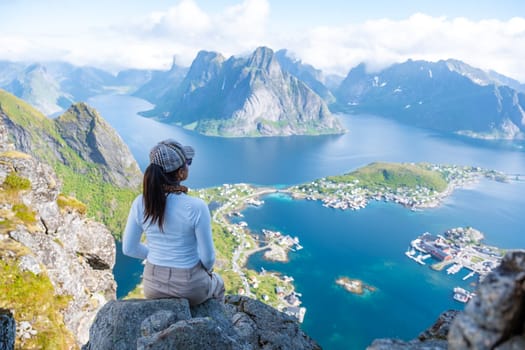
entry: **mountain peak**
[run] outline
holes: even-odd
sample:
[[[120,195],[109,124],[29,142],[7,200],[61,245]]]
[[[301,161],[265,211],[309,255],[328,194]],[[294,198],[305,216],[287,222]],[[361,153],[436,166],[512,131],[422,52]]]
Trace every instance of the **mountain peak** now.
[[[141,172],[128,147],[110,125],[100,116],[96,110],[84,103],[80,102],[73,105],[62,115],[55,119],[54,121],[60,133],[69,146],[73,148],[83,159],[89,160],[100,165],[104,179],[109,182],[114,183],[121,187],[136,188],[140,183]]]
[[[267,47],[258,47],[250,57],[248,61],[248,65],[252,67],[262,68],[265,69],[269,69],[273,65],[277,63],[275,59],[273,50]]]

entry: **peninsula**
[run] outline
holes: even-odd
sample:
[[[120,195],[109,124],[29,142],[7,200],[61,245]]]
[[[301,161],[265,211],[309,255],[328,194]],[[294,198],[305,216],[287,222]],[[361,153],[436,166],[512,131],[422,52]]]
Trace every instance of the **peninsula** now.
[[[455,188],[468,185],[477,181],[484,177],[498,181],[508,181],[507,176],[502,173],[477,167],[446,165],[440,165],[425,163],[373,163],[355,171],[342,175],[325,177],[312,182],[291,187],[288,190],[295,199],[321,200],[324,206],[345,210],[349,209],[354,210],[364,208],[370,200],[377,200],[392,201],[398,203],[414,210],[439,206],[443,199],[450,195]]]

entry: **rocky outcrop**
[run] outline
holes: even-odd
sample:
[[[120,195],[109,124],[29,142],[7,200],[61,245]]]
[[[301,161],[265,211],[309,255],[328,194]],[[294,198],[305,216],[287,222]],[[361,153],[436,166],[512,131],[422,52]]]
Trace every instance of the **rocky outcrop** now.
[[[499,267],[492,271],[480,284],[476,292],[476,296],[470,301],[462,312],[450,310],[442,314],[434,325],[414,340],[408,342],[397,339],[377,339],[366,349],[371,350],[395,350],[399,349],[418,350],[502,350],[525,349],[525,250],[507,252]]]
[[[15,332],[16,328],[15,321],[12,314],[10,310],[0,308],[0,350],[10,350],[14,349],[15,339]]]
[[[447,337],[451,323],[458,313],[460,311],[450,310],[441,314],[433,325],[418,336],[418,338],[410,341],[404,341],[397,339],[379,339],[374,341],[366,350],[434,350],[447,349]]]
[[[480,285],[476,293],[476,297],[466,306],[464,312],[460,313],[453,322],[448,337],[450,350],[468,349],[478,350],[491,349],[525,349],[525,251],[515,251],[506,254],[499,267],[492,273],[487,276]]]
[[[186,299],[130,300],[108,302],[100,311],[90,331],[90,342],[84,346],[83,350],[174,349],[190,350],[195,349],[237,349],[241,350],[258,349],[321,349],[317,343],[301,331],[296,320],[263,303],[246,297],[236,296],[227,296],[225,304],[213,299],[198,306],[190,307]]]
[[[71,148],[85,160],[96,164],[102,175],[105,180],[120,187],[136,188],[141,182],[142,176],[137,164],[129,149],[118,134],[115,131],[96,111],[84,103],[73,104],[63,115],[55,119],[55,123],[61,136]]]
[[[14,150],[13,145],[8,142],[7,128],[0,124],[0,185],[0,194],[1,228],[0,246],[7,257],[17,255],[10,252],[11,240],[25,248],[16,253],[22,255],[17,259],[20,269],[30,271],[37,275],[43,272],[48,276],[55,289],[55,294],[67,297],[69,301],[66,308],[62,312],[66,326],[75,336],[79,344],[87,342],[89,328],[98,310],[109,300],[115,299],[116,284],[112,272],[112,268],[115,262],[115,244],[113,236],[105,226],[88,219],[73,206],[64,205],[59,206],[57,201],[60,191],[59,182],[51,168],[28,155]],[[15,176],[22,183],[28,183],[28,188],[22,187],[16,191],[5,188],[5,179],[9,176]],[[22,212],[16,210],[21,207],[27,209]]]

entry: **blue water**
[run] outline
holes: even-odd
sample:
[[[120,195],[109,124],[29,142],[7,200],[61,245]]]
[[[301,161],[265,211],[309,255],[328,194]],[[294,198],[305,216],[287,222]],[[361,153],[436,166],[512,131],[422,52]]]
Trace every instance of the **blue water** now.
[[[472,226],[486,233],[486,243],[507,248],[525,248],[525,225],[522,220],[525,203],[525,181],[506,184],[485,180],[471,188],[458,190],[439,208],[413,212],[392,203],[373,202],[363,211],[343,211],[325,208],[317,202],[291,200],[282,196],[267,196],[263,207],[245,209],[245,219],[256,233],[265,228],[278,230],[299,237],[305,249],[291,254],[290,263],[273,263],[263,260],[260,253],[248,261],[250,268],[275,270],[294,277],[297,290],[303,294],[302,301],[307,310],[303,328],[326,349],[363,349],[375,338],[385,337],[414,338],[434,321],[441,311],[463,306],[451,299],[451,289],[457,285],[469,285],[461,280],[466,270],[452,276],[433,271],[406,258],[404,254],[410,240],[425,231],[438,233],[455,226]],[[138,116],[137,112],[151,107],[146,101],[126,96],[100,96],[89,101],[120,134],[144,169],[147,164],[148,150],[160,139],[171,137],[194,146],[197,152],[188,181],[189,187],[206,187],[239,182],[266,185],[289,185],[313,180],[320,177],[346,172],[375,161],[422,162],[475,165],[507,172],[525,174],[525,151],[522,144],[503,142],[497,143],[447,136],[398,124],[375,116],[340,116],[349,133],[340,136],[226,139],[204,136]],[[118,284],[117,295],[121,298],[139,282],[142,266],[139,261],[123,257],[118,248],[115,276]],[[377,292],[360,296],[352,295],[334,283],[342,275],[360,279],[378,288]]]

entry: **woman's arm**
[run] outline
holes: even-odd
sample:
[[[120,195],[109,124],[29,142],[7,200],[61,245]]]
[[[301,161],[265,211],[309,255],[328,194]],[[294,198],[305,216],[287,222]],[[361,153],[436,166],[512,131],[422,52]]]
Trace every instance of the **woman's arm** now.
[[[141,243],[141,238],[143,231],[142,226],[139,221],[138,215],[137,204],[138,197],[132,205],[128,217],[126,227],[124,231],[122,243],[122,250],[125,255],[140,259],[146,259],[148,254],[148,250],[147,246]]]
[[[206,204],[202,201],[202,207],[196,221],[195,226],[195,232],[197,241],[199,257],[203,265],[207,270],[211,270],[215,262],[215,251],[212,236],[211,223],[211,219],[209,210]]]

